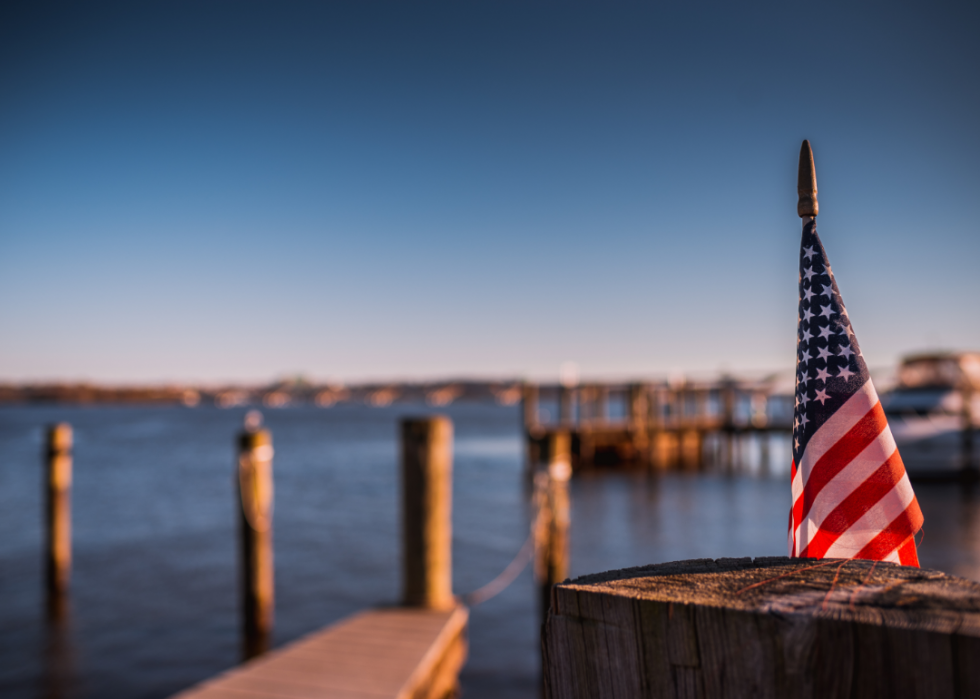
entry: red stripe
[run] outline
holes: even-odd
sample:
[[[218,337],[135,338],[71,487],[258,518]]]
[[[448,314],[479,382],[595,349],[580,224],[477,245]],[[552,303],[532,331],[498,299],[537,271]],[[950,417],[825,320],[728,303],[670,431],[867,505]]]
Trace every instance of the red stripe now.
[[[904,475],[904,466],[897,449],[888,459],[831,511],[819,525],[818,531],[801,553],[801,557],[822,558],[833,543],[842,535],[859,519],[891,491]]]
[[[796,518],[796,504],[794,503],[790,510],[789,523],[789,531],[792,538],[792,548],[790,552],[791,557],[796,557],[796,528],[798,520]],[[791,476],[790,483],[792,484],[796,477],[797,467],[795,463],[795,459],[791,459]]]
[[[853,557],[874,560],[881,560],[912,537],[919,529],[924,521],[916,499],[913,499],[905,511],[892,522],[859,552]]]
[[[917,551],[914,539],[914,537],[910,537],[901,547],[900,545],[898,552],[901,564],[906,566],[919,567],[919,562],[917,556]]]
[[[797,522],[802,522],[809,512],[816,497],[826,484],[849,464],[859,454],[873,442],[888,425],[881,405],[878,401],[869,411],[814,464],[804,485],[804,491],[801,497],[802,505]]]

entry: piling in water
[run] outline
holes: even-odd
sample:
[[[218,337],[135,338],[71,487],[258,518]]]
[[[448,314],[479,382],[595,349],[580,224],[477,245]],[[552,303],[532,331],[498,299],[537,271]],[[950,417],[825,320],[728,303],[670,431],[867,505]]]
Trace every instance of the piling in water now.
[[[50,612],[57,617],[66,603],[66,597],[70,584],[72,558],[71,535],[71,500],[73,435],[71,426],[65,422],[50,427],[47,433],[46,447],[45,500],[45,563],[46,585]]]
[[[566,432],[557,432],[549,435],[547,445],[547,467],[535,476],[535,493],[536,517],[534,530],[535,542],[535,576],[539,590],[540,610],[544,619],[547,615],[552,586],[568,578],[568,530],[570,521],[568,483],[571,473],[570,435]]]
[[[451,522],[452,498],[452,456],[453,426],[451,420],[443,415],[423,418],[403,420],[401,424],[401,458],[403,522],[403,601],[404,605],[439,610],[452,609],[455,605],[452,589],[451,556],[452,527]]]
[[[274,620],[274,573],[272,527],[273,505],[272,440],[270,431],[263,429],[245,430],[239,437],[238,482],[241,546],[241,561],[244,633],[244,654],[247,659],[268,651]]]

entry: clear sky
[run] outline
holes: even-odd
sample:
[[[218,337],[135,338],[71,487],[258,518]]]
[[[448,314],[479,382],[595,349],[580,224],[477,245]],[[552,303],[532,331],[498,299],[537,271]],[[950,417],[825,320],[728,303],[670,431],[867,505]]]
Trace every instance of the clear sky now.
[[[978,3],[779,3],[495,2],[246,3],[242,2],[4,3],[0,12],[0,380],[83,379],[103,381],[266,380],[292,373],[333,380],[504,375],[555,378],[562,361],[576,361],[585,377],[657,375],[668,372],[791,370],[794,363],[799,222],[796,212],[796,166],[801,139],[813,142],[820,193],[820,230],[865,355],[872,366],[887,365],[911,350],[980,348],[980,44]]]

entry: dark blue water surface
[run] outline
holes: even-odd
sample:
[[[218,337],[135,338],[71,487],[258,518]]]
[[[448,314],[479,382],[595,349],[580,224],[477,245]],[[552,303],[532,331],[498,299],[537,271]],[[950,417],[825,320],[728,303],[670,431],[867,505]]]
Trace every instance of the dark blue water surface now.
[[[44,696],[111,698],[164,697],[240,662],[233,441],[245,410],[108,407],[0,407],[0,696],[14,698]],[[342,405],[327,409],[291,408],[265,411],[275,444],[276,646],[368,606],[397,602],[400,586],[396,424],[403,415],[430,412],[423,407]],[[748,468],[736,474],[590,474],[572,481],[571,571],[573,575],[684,558],[784,554],[789,488],[785,466],[759,476],[750,444],[743,450]],[[453,527],[454,585],[457,592],[470,592],[495,577],[521,548],[529,528],[518,409],[491,405],[457,404],[444,409],[456,424]],[[539,611],[529,569],[502,593],[471,611],[470,658],[462,676],[464,697],[537,697]],[[73,512],[74,560],[70,614],[62,627],[45,623],[41,560],[41,450],[44,425],[66,420],[75,427]],[[927,525],[920,553],[924,565],[980,580],[980,498],[957,486],[917,486]]]

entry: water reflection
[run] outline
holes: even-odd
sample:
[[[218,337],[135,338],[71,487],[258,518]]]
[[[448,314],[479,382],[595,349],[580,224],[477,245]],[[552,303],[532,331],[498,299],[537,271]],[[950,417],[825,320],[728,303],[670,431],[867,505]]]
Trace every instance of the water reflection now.
[[[72,636],[70,599],[64,594],[48,594],[46,601],[46,623],[43,638],[43,657],[41,697],[45,699],[61,699],[73,695],[75,655]]]

